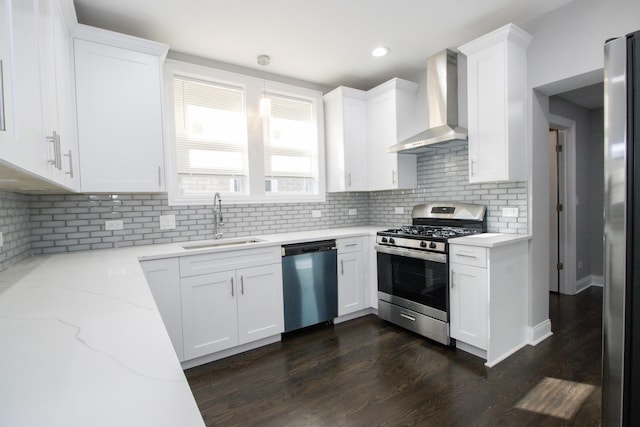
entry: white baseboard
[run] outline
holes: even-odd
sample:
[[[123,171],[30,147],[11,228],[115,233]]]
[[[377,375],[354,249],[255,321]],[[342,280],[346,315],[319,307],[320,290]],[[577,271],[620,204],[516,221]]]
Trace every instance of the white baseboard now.
[[[576,294],[577,294],[592,286],[603,287],[603,276],[589,275],[577,281],[576,286]]]
[[[377,315],[377,310],[373,308],[370,307],[365,309],[357,311],[358,312],[351,313],[334,318],[334,324],[338,324],[344,322],[352,320],[359,317],[365,316],[371,314]]]
[[[551,323],[549,319],[548,319],[535,326],[527,328],[527,344],[534,346],[545,340],[553,334],[551,330]]]
[[[259,340],[242,345],[197,358],[181,362],[181,366],[183,370],[204,364],[224,358],[242,353],[251,350],[281,341],[281,334],[276,335]]]

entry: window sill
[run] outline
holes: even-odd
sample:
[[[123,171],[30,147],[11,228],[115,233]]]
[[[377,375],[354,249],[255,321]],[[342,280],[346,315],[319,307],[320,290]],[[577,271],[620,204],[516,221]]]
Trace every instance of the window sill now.
[[[326,193],[318,195],[294,195],[260,196],[221,194],[221,197],[225,204],[276,204],[299,203],[321,203],[326,202]],[[213,205],[214,193],[209,197],[205,198],[172,198],[170,194],[168,202],[169,206],[200,205]]]

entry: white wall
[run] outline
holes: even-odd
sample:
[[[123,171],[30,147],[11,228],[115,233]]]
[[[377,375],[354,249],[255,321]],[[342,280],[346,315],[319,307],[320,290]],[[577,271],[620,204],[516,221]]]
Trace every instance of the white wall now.
[[[603,77],[603,44],[608,38],[622,35],[640,29],[640,0],[577,0],[521,26],[535,38],[528,51],[528,86],[533,90],[531,98],[530,137],[528,141],[530,157],[530,229],[532,234],[531,251],[530,327],[534,327],[548,320],[548,275],[549,263],[547,250],[549,244],[548,127],[548,96],[602,81]]]
[[[562,7],[522,25],[523,29],[533,35],[534,39],[528,51],[528,78],[530,87],[537,88],[547,94],[551,95],[602,81],[603,59],[603,45],[607,39],[621,36],[640,29],[640,0],[576,0]]]
[[[602,243],[602,235],[594,236],[590,231],[595,199],[592,186],[595,181],[603,181],[603,167],[594,170],[591,166],[591,157],[592,142],[591,135],[593,131],[590,121],[590,115],[589,110],[575,104],[557,96],[551,96],[549,100],[549,112],[562,117],[573,120],[576,124],[575,147],[575,183],[576,199],[579,201],[575,211],[576,227],[576,246],[575,250],[576,256],[576,264],[566,268],[575,268],[575,276],[577,280],[590,276],[592,271],[591,242],[594,238]],[[604,151],[603,141],[601,141],[598,150]],[[599,210],[602,215],[602,197]],[[580,260],[583,264],[582,268],[577,267]]]

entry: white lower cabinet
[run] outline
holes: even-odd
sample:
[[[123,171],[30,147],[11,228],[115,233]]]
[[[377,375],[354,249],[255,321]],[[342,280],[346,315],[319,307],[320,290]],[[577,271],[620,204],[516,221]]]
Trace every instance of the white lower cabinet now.
[[[514,242],[490,247],[450,243],[449,250],[450,264],[450,336],[455,339],[458,348],[486,359],[486,365],[492,367],[527,344],[527,322],[528,240],[515,240]]]
[[[142,261],[141,265],[153,296],[179,360],[184,361],[183,344],[181,296],[179,270],[179,258],[169,258],[156,260]]]
[[[280,247],[235,251],[181,257],[181,276],[180,280],[184,360],[193,359],[280,334],[284,331],[284,319],[282,285],[282,273]],[[260,260],[270,263],[261,265]]]
[[[238,315],[236,299],[235,271],[225,271],[224,272],[208,274],[179,279],[182,296],[182,318],[185,361],[199,357],[238,345]]]
[[[338,315],[340,316],[352,313],[366,308],[370,305],[366,302],[367,274],[367,265],[366,258],[363,253],[363,238],[358,237],[338,240]]]
[[[450,334],[453,339],[460,340],[483,350],[487,350],[487,308],[488,302],[487,269],[473,266],[451,263],[450,268],[451,275],[450,294],[450,307],[451,311],[450,326]]]

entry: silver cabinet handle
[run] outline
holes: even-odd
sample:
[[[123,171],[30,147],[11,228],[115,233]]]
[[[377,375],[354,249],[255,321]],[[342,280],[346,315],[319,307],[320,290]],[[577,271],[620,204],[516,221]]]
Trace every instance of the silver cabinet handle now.
[[[3,62],[4,61],[0,60],[0,131],[6,131],[5,111],[4,100],[4,87],[3,66]]]
[[[471,176],[475,175],[475,167],[476,161],[475,159],[471,159],[470,164],[470,174]]]
[[[54,157],[52,160],[48,160],[48,163],[53,164],[56,169],[60,170],[62,169],[61,160],[60,145],[60,141],[59,134],[54,130],[51,137],[47,135],[46,140],[51,142],[53,146],[54,153]]]
[[[348,244],[345,244],[345,247],[353,247],[358,245],[358,243],[352,243]]]
[[[400,313],[400,315],[401,317],[411,321],[414,322],[416,321],[416,318],[407,314],[403,313]]]
[[[394,170],[392,170],[392,184],[396,184],[396,171]]]
[[[241,294],[244,295],[244,283],[243,276],[240,277],[241,287]]]
[[[455,285],[454,279],[455,275],[455,271],[452,270],[451,273],[451,288],[453,289]]]
[[[69,165],[69,171],[64,173],[71,176],[69,177],[72,178],[73,178],[73,166],[72,151],[68,149],[68,153],[63,155],[66,157],[68,157]]]
[[[347,184],[350,188],[352,182],[351,179],[351,173],[348,173],[347,176]]]
[[[460,252],[456,252],[455,255],[457,256],[469,258],[477,259],[477,256],[471,254]]]
[[[231,296],[234,297],[234,280],[232,276],[230,280],[231,286]]]
[[[161,186],[161,166],[158,166],[158,186]]]
[[[344,275],[344,261],[342,258],[340,261],[341,275]]]

